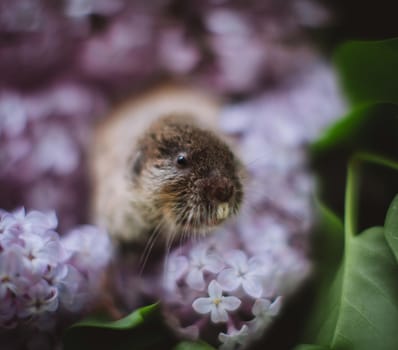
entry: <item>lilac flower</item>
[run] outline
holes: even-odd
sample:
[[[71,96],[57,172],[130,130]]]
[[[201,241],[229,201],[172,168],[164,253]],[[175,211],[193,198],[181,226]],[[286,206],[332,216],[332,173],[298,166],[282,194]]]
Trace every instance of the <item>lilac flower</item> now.
[[[233,328],[228,331],[228,333],[225,333],[221,332],[218,337],[222,344],[219,348],[221,350],[232,350],[236,349],[237,346],[245,345],[247,343],[250,333],[247,325],[243,325],[240,330],[237,330]]]
[[[0,254],[0,300],[6,297],[9,292],[13,293],[17,293],[17,287],[19,283],[18,278],[22,270],[21,265],[22,265],[14,251],[7,251]]]
[[[228,291],[232,291],[236,289],[241,285],[245,292],[252,297],[257,298],[261,296],[263,289],[262,290],[261,280],[260,261],[254,257],[248,260],[246,255],[241,251],[231,251],[227,260],[231,268],[224,269],[218,276],[217,280],[224,290]]]
[[[66,311],[80,313],[85,308],[95,302],[95,294],[91,288],[97,293],[101,282],[100,275],[104,270],[110,259],[112,252],[110,241],[105,232],[89,227],[78,228],[65,238],[65,243],[54,230],[57,225],[57,218],[54,212],[46,213],[35,211],[27,212],[22,208],[11,213],[0,210],[0,327],[9,327],[24,323],[28,323],[41,329],[54,326],[57,315]],[[81,235],[81,246],[76,243],[76,234]],[[95,236],[95,244],[92,243]]]
[[[22,296],[18,301],[19,303],[18,308],[19,310],[17,315],[21,318],[26,318],[35,316],[40,315],[47,312],[53,312],[57,309],[58,305],[58,292],[56,288],[48,284],[45,280],[41,280],[41,281],[30,287]]]
[[[82,271],[89,271],[102,270],[109,262],[113,254],[113,248],[109,237],[106,231],[97,228],[96,226],[86,225],[77,228],[69,232],[61,239],[63,247],[66,249],[68,256],[67,260],[73,263],[76,268]],[[96,249],[92,249],[95,245]]]
[[[176,282],[182,278],[187,271],[189,264],[187,258],[183,256],[175,254],[172,254],[168,259],[166,267],[167,271],[164,275],[165,280],[163,281],[164,285],[167,290],[172,291],[177,289]]]
[[[209,283],[208,289],[208,293],[209,297],[201,298],[196,299],[193,303],[192,306],[196,312],[203,314],[210,313],[210,317],[213,323],[228,322],[228,315],[227,311],[234,311],[240,307],[241,301],[237,297],[231,296],[226,297],[222,295],[222,289],[220,285],[214,280]]]
[[[273,317],[274,317],[279,313],[282,303],[282,297],[278,296],[271,304],[271,301],[267,299],[257,299],[254,304],[252,308],[252,312],[255,317],[250,323],[253,328],[254,332],[258,333],[262,331],[271,322]]]
[[[189,286],[197,290],[203,290],[205,286],[204,276],[203,275],[205,271],[216,273],[220,271],[223,267],[223,264],[220,258],[216,254],[209,252],[207,247],[203,245],[199,245],[194,247],[190,253],[190,267],[189,272],[186,278],[186,281]]]

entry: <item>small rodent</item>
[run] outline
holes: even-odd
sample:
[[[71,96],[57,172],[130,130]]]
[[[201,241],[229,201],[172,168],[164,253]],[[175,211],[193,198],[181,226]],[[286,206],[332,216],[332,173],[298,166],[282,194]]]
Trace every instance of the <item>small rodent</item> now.
[[[226,219],[238,211],[243,196],[242,179],[243,166],[226,142],[216,132],[217,118],[219,111],[219,103],[201,92],[184,87],[169,87],[156,90],[129,102],[117,110],[98,127],[95,132],[91,158],[91,168],[93,183],[92,209],[95,223],[105,226],[116,241],[145,242],[154,230],[160,230],[162,238],[196,235],[204,235]]]

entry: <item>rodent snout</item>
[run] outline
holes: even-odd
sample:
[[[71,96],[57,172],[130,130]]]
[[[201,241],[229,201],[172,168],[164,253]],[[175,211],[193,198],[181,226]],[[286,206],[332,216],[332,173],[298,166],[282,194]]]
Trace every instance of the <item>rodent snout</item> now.
[[[232,197],[234,193],[234,187],[230,180],[225,177],[217,177],[215,178],[210,178],[205,189],[207,197],[209,200],[223,203],[224,202],[228,202]]]

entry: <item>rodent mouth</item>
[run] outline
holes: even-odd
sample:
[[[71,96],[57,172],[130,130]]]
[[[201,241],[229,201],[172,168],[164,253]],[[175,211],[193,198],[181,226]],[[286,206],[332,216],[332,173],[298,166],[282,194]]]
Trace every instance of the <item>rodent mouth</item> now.
[[[198,233],[204,233],[208,232],[213,229],[219,225],[229,217],[230,217],[234,210],[229,203],[224,202],[205,210],[199,207],[194,209],[188,209],[180,219],[176,221],[176,226],[181,233],[187,232]]]

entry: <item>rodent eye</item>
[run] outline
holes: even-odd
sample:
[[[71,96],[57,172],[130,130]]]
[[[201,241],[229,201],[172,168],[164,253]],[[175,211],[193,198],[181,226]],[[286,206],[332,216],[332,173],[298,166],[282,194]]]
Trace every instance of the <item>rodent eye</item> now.
[[[177,161],[177,163],[180,167],[184,167],[188,165],[188,163],[187,159],[185,155],[179,155],[177,158],[176,163]]]

